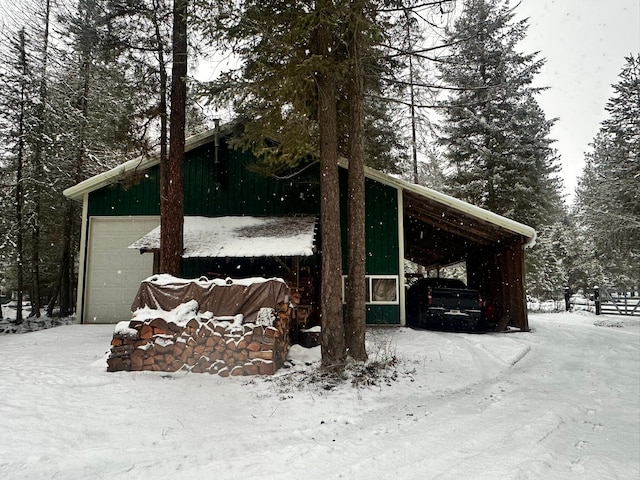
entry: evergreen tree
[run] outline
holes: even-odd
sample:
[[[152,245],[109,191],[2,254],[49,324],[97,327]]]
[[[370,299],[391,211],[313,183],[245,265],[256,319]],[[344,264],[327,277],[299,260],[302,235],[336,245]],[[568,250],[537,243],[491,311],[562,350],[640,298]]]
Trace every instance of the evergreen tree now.
[[[403,60],[400,66],[400,74],[395,76],[393,82],[398,90],[396,96],[398,104],[394,110],[401,129],[411,134],[405,134],[405,146],[410,145],[410,155],[399,158],[404,177],[416,184],[432,186],[441,184],[438,180],[440,167],[437,163],[439,157],[434,154],[433,144],[435,143],[433,111],[440,91],[435,65],[440,62],[447,46],[443,41],[444,30],[450,23],[457,2],[438,2],[437,8],[432,4],[418,4],[413,8],[409,2],[404,5],[403,20],[400,25],[404,30],[400,36],[401,40],[394,55]]]
[[[622,288],[632,288],[640,286],[640,55],[627,57],[617,84],[613,84],[614,96],[609,99],[605,108],[608,114],[592,144],[592,150],[586,157],[586,165],[576,190],[576,212],[581,226],[589,236],[595,248],[594,254],[598,257],[610,285]]]
[[[61,315],[69,315],[73,306],[74,258],[79,242],[79,211],[75,202],[61,200],[64,189],[130,158],[147,152],[156,145],[155,136],[159,119],[166,118],[166,94],[164,105],[158,92],[166,91],[167,77],[163,57],[170,49],[166,6],[162,0],[78,0],[72,5],[63,5],[47,0],[33,0],[22,4],[21,12],[13,13],[0,42],[1,97],[0,134],[5,141],[0,144],[2,183],[12,184],[14,188],[3,189],[0,201],[3,231],[2,263],[7,266],[1,273],[10,288],[16,289],[19,265],[23,266],[21,291],[30,291],[34,313],[39,313],[38,299],[43,295],[52,298],[47,310],[51,315],[57,300]],[[22,216],[26,223],[22,228],[22,261],[18,263],[16,248],[19,231],[13,216],[5,221],[16,206],[15,187],[20,184]],[[15,46],[7,44],[8,39],[16,38],[21,27],[25,29],[25,73],[18,68]],[[23,133],[15,134],[20,109],[17,94],[21,83],[25,89]],[[16,144],[18,137],[22,142],[21,181],[17,183]]]
[[[530,295],[544,300],[549,299],[559,300],[564,295],[563,289],[567,286],[572,294],[581,291],[587,294],[591,292],[595,286],[611,284],[600,262],[592,240],[587,230],[577,224],[575,213],[565,213],[553,224],[539,231],[537,240],[529,255],[527,267],[527,291]]]
[[[138,131],[131,133],[138,136],[138,148],[144,153],[159,144],[160,158],[165,159],[168,146],[168,89],[169,79],[167,58],[171,51],[171,8],[166,0],[109,0],[107,4],[108,11],[105,19],[108,25],[107,44],[118,51],[131,74],[132,101],[135,102],[135,121],[141,125]]]
[[[363,0],[351,1],[347,25],[348,87],[347,91],[348,103],[348,156],[349,160],[348,179],[348,198],[347,255],[348,270],[346,292],[345,343],[347,354],[356,361],[364,361],[368,358],[365,345],[366,301],[366,275],[365,220],[365,163],[364,114],[365,76],[364,53],[369,50],[370,38],[366,29],[367,21],[364,10],[365,4]]]
[[[567,217],[563,225],[564,229],[562,231],[565,255],[562,260],[567,280],[567,284],[572,292],[576,292],[582,290],[584,292],[592,291],[593,287],[607,284],[605,277],[605,273],[600,262],[592,239],[587,229],[581,226],[577,220],[577,216],[573,210]]]
[[[30,63],[27,56],[27,37],[24,28],[21,28],[12,39],[10,47],[8,68],[3,72],[2,79],[5,86],[4,92],[7,97],[3,99],[3,113],[6,113],[11,125],[6,130],[7,138],[10,142],[10,149],[5,158],[6,164],[2,166],[10,173],[4,175],[8,180],[11,215],[5,225],[9,227],[11,236],[7,236],[14,256],[13,260],[16,274],[16,281],[15,285],[17,292],[16,323],[22,323],[22,316],[23,294],[25,287],[25,265],[26,259],[25,236],[26,229],[25,200],[25,180],[29,153],[26,138],[28,137],[31,123],[29,97],[32,90],[32,78],[30,72]]]
[[[395,170],[397,139],[383,93],[390,86],[399,61],[387,53],[400,18],[404,18],[404,3],[329,1],[316,2],[246,1],[240,10],[231,9],[203,25],[211,27],[213,36],[229,43],[242,60],[242,68],[225,76],[210,87],[210,95],[226,100],[232,99],[239,116],[244,119],[244,132],[235,145],[254,150],[263,171],[272,174],[301,168],[312,162],[320,161],[322,200],[321,210],[323,267],[322,284],[323,355],[324,366],[344,361],[340,337],[344,336],[349,354],[360,361],[367,357],[364,349],[365,281],[364,227],[364,180],[363,167],[365,162],[387,171]],[[348,207],[348,266],[346,331],[341,332],[342,307],[340,302],[341,254],[336,161],[339,154],[350,160]]]
[[[48,158],[51,152],[48,139],[56,118],[50,104],[47,85],[50,51],[49,46],[50,0],[24,2],[21,12],[11,17],[12,23],[0,41],[0,53],[3,67],[0,71],[2,95],[0,101],[0,119],[7,123],[0,133],[4,138],[0,151],[4,150],[5,162],[0,166],[5,172],[4,178],[13,183],[10,199],[5,197],[0,200],[4,210],[10,209],[16,212],[16,217],[7,223],[5,245],[2,249],[8,267],[1,272],[10,286],[16,289],[20,301],[24,291],[28,292],[31,303],[31,315],[39,316],[42,284],[48,281],[46,265],[47,251],[40,248],[51,238],[41,239],[43,228],[42,214],[54,204],[51,193],[48,189],[51,163]]]
[[[462,13],[448,33],[447,43],[451,45],[450,53],[440,65],[441,77],[451,90],[447,100],[442,104],[444,117],[440,132],[440,140],[449,169],[450,192],[455,196],[538,229],[551,223],[559,212],[561,204],[560,182],[555,175],[559,169],[549,134],[553,121],[546,119],[534,96],[539,90],[530,85],[543,62],[535,58],[537,54],[522,54],[517,49],[517,44],[526,35],[527,21],[513,22],[514,15],[507,2],[499,0],[464,0]]]
[[[220,93],[233,100],[244,127],[243,135],[236,142],[237,146],[252,149],[264,170],[274,174],[320,161],[320,169],[322,252],[321,279],[322,365],[326,368],[343,368],[345,359],[345,344],[341,294],[342,286],[342,251],[340,229],[338,169],[338,97],[343,96],[340,89],[344,66],[337,61],[341,47],[336,37],[336,28],[340,20],[341,11],[334,0],[323,0],[318,2],[264,1],[251,1],[244,2],[242,11],[231,9],[213,18],[215,37],[232,45],[243,62],[240,70],[226,75],[213,87],[214,93]]]
[[[183,167],[185,147],[186,101],[187,91],[186,80],[187,70],[187,12],[188,0],[174,0],[173,11],[172,63],[170,125],[170,144],[169,155],[166,162],[161,164],[161,199],[160,203],[161,213],[160,268],[161,272],[179,276],[181,272],[181,264],[183,248],[183,230],[184,216]]]
[[[171,16],[163,0],[110,0],[109,23],[113,26],[117,25],[116,32],[109,32],[113,43],[123,50],[136,69],[147,74],[142,78],[152,78],[148,85],[150,102],[149,108],[141,113],[154,123],[159,119],[160,181],[161,238],[160,259],[160,271],[176,275],[180,274],[182,251],[183,210],[182,169],[185,135],[187,124],[187,12],[188,1],[184,0],[174,0]],[[172,56],[172,72],[169,78],[166,58],[170,52]],[[168,97],[171,102],[170,117],[167,116]],[[199,119],[194,115],[190,115],[195,127]],[[167,94],[171,82],[171,96]]]
[[[567,282],[563,260],[566,256],[566,247],[562,233],[562,227],[555,224],[544,228],[539,232],[532,252],[530,252],[528,266],[526,274],[528,294],[544,300],[551,299],[559,299]]]
[[[39,0],[30,5],[28,17],[16,17],[16,23],[27,25],[27,57],[30,63],[29,76],[32,87],[26,105],[29,116],[28,128],[23,136],[27,162],[23,171],[24,210],[30,234],[22,237],[29,262],[25,279],[30,291],[34,314],[38,314],[41,293],[50,297],[49,314],[53,313],[54,301],[59,300],[61,315],[70,315],[74,299],[72,295],[74,282],[74,254],[79,242],[79,211],[72,201],[61,201],[63,190],[93,174],[115,165],[131,147],[136,136],[133,128],[135,99],[124,65],[119,62],[120,56],[110,45],[108,32],[112,31],[104,14],[104,3],[80,0],[77,10],[64,10],[64,15],[53,15],[49,0]],[[51,41],[49,30],[66,33]],[[48,26],[55,21],[55,28]]]
[[[126,80],[126,67],[119,61],[119,52],[109,41],[109,29],[104,0],[78,0],[74,10],[65,11],[59,18],[61,29],[65,29],[66,48],[61,50],[58,66],[51,87],[55,92],[52,102],[53,108],[61,113],[54,136],[56,147],[55,154],[52,158],[57,172],[63,173],[54,180],[55,189],[61,197],[62,190],[115,165],[121,161],[123,152],[129,151],[131,126],[132,106],[130,85]],[[51,314],[56,298],[59,306],[59,315],[64,316],[71,314],[74,302],[73,294],[75,253],[78,247],[80,238],[79,211],[75,202],[65,199],[58,221],[63,227],[60,241],[56,243],[58,254],[58,268],[57,279],[48,309]]]

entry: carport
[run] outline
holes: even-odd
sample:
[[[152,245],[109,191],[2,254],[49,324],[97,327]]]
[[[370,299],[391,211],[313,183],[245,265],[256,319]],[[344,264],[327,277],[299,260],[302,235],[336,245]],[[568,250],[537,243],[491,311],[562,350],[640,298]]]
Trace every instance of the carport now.
[[[428,271],[462,262],[466,262],[468,286],[480,291],[486,304],[494,308],[499,331],[510,325],[524,331],[529,331],[526,303],[524,255],[525,248],[535,243],[536,233],[533,228],[428,188],[395,179],[390,182],[390,177],[368,169],[366,174],[382,182],[391,183],[401,192],[402,214],[399,219],[403,238],[404,258],[423,266]]]

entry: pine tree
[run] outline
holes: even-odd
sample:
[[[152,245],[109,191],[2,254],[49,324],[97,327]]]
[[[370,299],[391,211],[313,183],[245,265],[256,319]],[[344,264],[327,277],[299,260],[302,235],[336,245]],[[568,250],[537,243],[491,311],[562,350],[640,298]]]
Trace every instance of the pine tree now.
[[[561,207],[560,182],[555,175],[559,169],[549,134],[553,121],[547,120],[534,97],[539,90],[530,85],[543,62],[535,58],[537,54],[523,54],[518,51],[517,44],[526,35],[527,21],[513,22],[514,15],[507,2],[499,0],[466,0],[463,4],[463,11],[448,34],[447,42],[451,45],[451,52],[440,66],[442,79],[450,86],[451,93],[442,105],[444,116],[440,132],[440,140],[449,169],[450,192],[460,198],[538,229],[552,222]]]
[[[562,239],[564,256],[562,259],[568,286],[572,292],[582,291],[587,292],[592,290],[596,286],[609,284],[605,277],[605,273],[599,261],[594,244],[588,230],[581,226],[577,220],[576,205],[574,205],[571,212],[567,215],[562,223]]]
[[[28,147],[26,139],[29,134],[30,122],[30,106],[28,100],[31,89],[30,63],[27,56],[27,40],[25,29],[21,28],[12,40],[9,66],[4,74],[5,92],[8,96],[4,108],[10,116],[13,125],[8,131],[10,140],[12,139],[9,159],[11,194],[13,233],[14,244],[12,249],[15,255],[14,264],[16,275],[17,302],[16,307],[16,323],[23,323],[22,315],[23,297],[25,286],[25,264],[26,260],[25,237],[26,228],[25,213],[25,180],[28,154]]]
[[[187,66],[187,0],[174,0],[173,15],[172,58],[171,99],[170,122],[170,144],[169,155],[165,164],[161,164],[162,194],[160,203],[161,211],[160,270],[164,273],[169,273],[176,276],[180,276],[183,245],[183,231],[184,215],[183,168],[185,145],[186,104],[187,88],[186,84]]]
[[[349,165],[348,174],[348,197],[347,254],[348,270],[346,292],[345,341],[347,354],[356,361],[364,361],[368,358],[365,346],[366,302],[366,267],[365,228],[365,141],[364,137],[365,75],[364,54],[369,48],[367,44],[370,40],[367,35],[367,21],[364,10],[365,4],[363,0],[352,1],[347,24],[348,76],[348,150]]]
[[[171,15],[164,0],[110,0],[108,18],[109,24],[116,29],[109,32],[111,42],[124,52],[135,69],[144,74],[142,78],[152,80],[136,85],[136,89],[147,90],[150,101],[147,110],[141,112],[152,125],[159,122],[160,178],[161,241],[160,256],[160,271],[176,275],[180,274],[182,254],[183,206],[182,175],[187,109],[187,1],[179,0],[174,1]],[[168,75],[166,58],[169,51],[172,55],[172,73]],[[167,113],[169,96],[171,101],[170,117]],[[171,83],[171,96],[167,93]]]
[[[21,137],[23,144],[22,182],[23,217],[28,223],[23,228],[22,242],[23,258],[23,289],[31,294],[34,315],[40,311],[38,301],[41,295],[52,298],[46,310],[52,315],[56,301],[62,315],[70,314],[73,305],[74,259],[79,243],[79,211],[75,203],[61,198],[64,189],[131,157],[146,153],[155,145],[155,127],[166,114],[158,95],[166,84],[166,71],[158,67],[168,47],[166,9],[162,0],[78,0],[72,5],[63,5],[49,0],[32,0],[23,4],[20,12],[13,14],[6,34],[0,40],[2,104],[0,136],[11,140],[0,143],[2,184],[16,181],[15,140]],[[18,233],[14,219],[6,223],[3,217],[2,226],[7,225],[1,260],[8,267],[0,272],[10,288],[16,288],[18,263],[15,248]],[[10,38],[17,38],[17,31],[25,26],[25,54],[28,75],[21,74],[8,59],[11,51],[6,42]],[[16,95],[19,77],[27,90],[24,103],[24,133],[18,137],[14,133],[19,109]],[[0,201],[2,217],[15,206],[15,189],[3,189]]]
[[[4,149],[9,161],[2,166],[7,176],[15,181],[10,208],[6,198],[1,199],[4,207],[14,209],[20,220],[14,219],[14,224],[7,229],[6,245],[19,245],[19,248],[2,248],[3,252],[15,267],[4,270],[3,275],[18,292],[18,296],[29,293],[32,316],[40,316],[41,286],[47,279],[44,264],[47,254],[42,254],[41,244],[46,240],[41,239],[43,228],[42,212],[51,206],[51,191],[44,186],[49,185],[49,160],[50,149],[47,141],[51,126],[55,121],[49,102],[48,83],[50,4],[49,0],[36,1],[24,3],[20,12],[11,16],[12,23],[0,41],[0,51],[3,57],[4,68],[0,71],[2,94],[0,115],[9,127],[1,132],[5,137],[0,151]]]
[[[437,165],[438,156],[434,154],[435,137],[434,132],[435,122],[433,113],[441,87],[435,66],[440,62],[447,46],[443,41],[443,33],[451,21],[456,5],[455,1],[443,1],[436,4],[424,4],[419,2],[414,7],[411,2],[404,3],[401,19],[397,25],[402,31],[397,33],[397,38],[401,38],[401,43],[394,46],[396,50],[393,56],[401,59],[399,66],[400,75],[396,74],[392,82],[397,87],[395,114],[401,129],[411,134],[405,134],[405,145],[410,145],[410,155],[400,158],[400,168],[405,178],[415,183],[428,186],[441,185],[438,178],[439,165]]]
[[[52,116],[49,107],[48,74],[51,13],[51,0],[44,0],[35,12],[38,24],[36,31],[39,36],[37,54],[34,59],[34,81],[37,86],[37,98],[34,102],[33,117],[34,124],[31,138],[29,140],[32,146],[32,154],[30,159],[31,181],[26,183],[25,187],[29,190],[28,194],[32,207],[28,228],[31,233],[30,243],[31,303],[31,316],[40,317],[41,305],[41,289],[42,285],[41,266],[42,261],[41,248],[42,214],[45,208],[47,194],[42,187],[46,185],[45,176],[48,160],[47,156],[50,151],[47,144],[48,133],[52,122]]]
[[[348,221],[347,230],[348,252],[348,272],[346,290],[345,336],[348,355],[356,360],[363,361],[368,357],[364,347],[366,310],[365,241],[365,205],[364,168],[365,164],[373,165],[385,171],[397,173],[400,165],[406,157],[398,146],[398,134],[394,135],[378,127],[380,132],[386,132],[377,139],[375,135],[375,126],[390,118],[390,111],[396,113],[397,103],[380,102],[381,92],[388,88],[400,93],[407,86],[410,92],[411,134],[412,154],[415,170],[414,180],[417,180],[417,124],[413,45],[408,38],[409,48],[400,48],[393,46],[399,33],[407,30],[410,36],[416,20],[409,14],[414,2],[400,2],[390,5],[380,2],[353,1],[348,3],[346,28],[346,35],[342,40],[346,47],[347,81],[348,86],[346,90],[348,119],[347,123],[349,168],[348,175]],[[406,65],[397,59],[399,51],[408,61],[409,83],[397,82],[397,72]],[[419,15],[422,19],[435,4],[417,4],[415,8],[423,10]],[[386,155],[380,151],[376,151],[377,141],[386,148]],[[452,2],[444,1],[437,4],[441,11],[444,5]],[[390,121],[387,128],[393,125]]]
[[[242,68],[225,76],[210,89],[225,99],[232,99],[244,128],[243,135],[234,142],[237,147],[250,149],[257,155],[260,168],[273,174],[298,168],[317,161],[320,165],[320,207],[322,242],[321,286],[322,364],[325,368],[342,369],[345,361],[345,340],[342,310],[342,247],[341,243],[338,171],[339,138],[338,99],[344,96],[342,89],[343,68],[338,61],[341,46],[336,36],[337,26],[341,19],[340,1],[324,0],[316,2],[260,1],[245,1],[242,10],[229,9],[209,21],[201,21],[201,25],[214,24],[212,35],[215,39],[232,45],[242,61]]]
[[[397,171],[395,154],[401,150],[398,133],[391,119],[389,104],[384,92],[398,89],[394,76],[399,64],[396,55],[389,54],[396,33],[403,30],[405,2],[339,1],[314,2],[249,1],[242,3],[242,10],[230,9],[212,19],[201,19],[200,24],[211,29],[209,35],[232,46],[243,62],[240,70],[227,74],[210,86],[210,94],[218,99],[233,101],[244,127],[243,135],[236,140],[236,147],[249,148],[256,153],[261,170],[273,174],[294,170],[318,161],[321,165],[322,201],[321,210],[323,263],[322,286],[324,304],[322,308],[323,330],[327,335],[323,341],[323,364],[329,365],[342,362],[340,320],[342,313],[340,294],[341,262],[338,209],[337,203],[337,156],[342,155],[349,159],[348,244],[347,316],[344,334],[349,355],[359,360],[367,358],[364,347],[365,289],[364,219],[364,163],[389,171]]]
[[[613,85],[614,96],[609,99],[605,108],[608,114],[592,144],[592,150],[586,157],[586,165],[576,190],[576,210],[580,224],[590,237],[609,283],[620,288],[632,288],[640,285],[640,99],[640,55],[627,57],[618,82]]]
[[[141,97],[148,97],[147,93],[136,88],[135,67],[125,61],[122,46],[113,40],[117,31],[107,0],[78,0],[75,10],[71,10],[60,16],[61,28],[65,30],[66,48],[62,51],[52,88],[55,92],[54,108],[62,113],[55,133],[56,143],[55,168],[64,174],[55,180],[56,190],[61,194],[62,190],[140,153],[146,142],[140,131],[147,126],[141,119],[140,110],[147,108]],[[65,200],[62,217],[58,222],[64,226],[58,250],[58,273],[52,301],[48,307],[49,312],[53,312],[53,299],[58,299],[60,315],[65,316],[71,313],[73,303],[74,261],[80,238],[79,212],[75,203],[70,200]]]

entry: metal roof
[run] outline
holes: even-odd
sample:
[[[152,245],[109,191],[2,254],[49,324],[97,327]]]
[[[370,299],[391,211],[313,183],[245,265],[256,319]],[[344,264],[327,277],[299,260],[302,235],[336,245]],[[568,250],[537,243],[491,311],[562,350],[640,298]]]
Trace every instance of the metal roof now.
[[[365,167],[366,177],[394,188],[401,192],[403,213],[404,258],[429,268],[450,265],[490,250],[500,249],[516,244],[523,244],[528,247],[534,246],[537,232],[531,227],[432,189],[405,181],[370,168]],[[341,165],[348,169],[348,160],[340,159]]]
[[[530,246],[535,245],[536,233],[533,228],[453,197],[423,186],[417,185],[366,167],[365,172],[366,177],[394,188],[402,193],[404,215],[402,219],[404,226],[405,257],[423,265],[445,265],[457,261],[485,248],[494,248],[518,243]],[[75,200],[81,201],[84,195],[108,185],[131,172],[145,170],[159,163],[159,156],[156,154],[131,160],[113,169],[88,179],[64,191],[64,195]],[[186,140],[185,149],[189,151],[213,141],[221,132],[211,130],[191,137]],[[348,161],[342,158],[339,164],[348,169]]]
[[[432,220],[442,221],[441,219],[447,220],[447,213],[443,216],[439,208],[452,213],[457,212],[460,217],[456,220],[452,219],[447,222],[454,226],[457,222],[461,228],[465,219],[473,220],[481,224],[510,232],[524,237],[528,246],[535,244],[536,231],[531,227],[456,198],[426,187],[408,182],[404,180],[383,173],[365,166],[365,175],[369,178],[399,189],[403,191],[405,207],[417,207],[426,199],[439,207],[426,207],[432,212],[437,211],[440,218],[431,217]],[[348,161],[342,159],[341,164],[348,168]]]

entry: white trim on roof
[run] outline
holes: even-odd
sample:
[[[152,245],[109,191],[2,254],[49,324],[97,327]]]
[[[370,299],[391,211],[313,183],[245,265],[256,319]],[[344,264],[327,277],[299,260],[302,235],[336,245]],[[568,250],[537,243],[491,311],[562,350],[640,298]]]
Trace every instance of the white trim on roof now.
[[[464,213],[474,218],[490,223],[527,238],[526,246],[534,246],[536,238],[536,233],[534,229],[528,226],[429,188],[411,183],[380,172],[369,167],[365,167],[365,175],[369,178],[402,191],[406,190]],[[66,197],[79,201],[83,201],[84,195],[110,184],[132,171],[142,171],[158,164],[160,160],[157,152],[148,157],[141,157],[126,162],[106,172],[101,173],[63,191]],[[212,129],[190,137],[185,141],[185,151],[190,151],[209,142],[216,137],[216,130]],[[348,161],[343,158],[338,161],[341,166],[348,168]]]
[[[160,161],[160,157],[158,152],[154,152],[148,156],[142,156],[128,161],[112,169],[94,176],[81,182],[74,186],[68,188],[63,191],[64,196],[77,201],[82,201],[85,194],[97,190],[114,182],[131,172],[138,171],[143,171],[153,166],[157,165]],[[189,151],[208,143],[215,138],[216,130],[209,130],[190,137],[185,141],[185,152]]]
[[[369,178],[403,191],[405,190],[416,194],[459,211],[479,220],[485,221],[527,238],[526,247],[534,246],[537,234],[534,228],[507,218],[464,201],[423,186],[411,183],[401,179],[396,178],[365,166],[365,175]],[[348,160],[343,158],[338,161],[340,165],[348,169]]]

